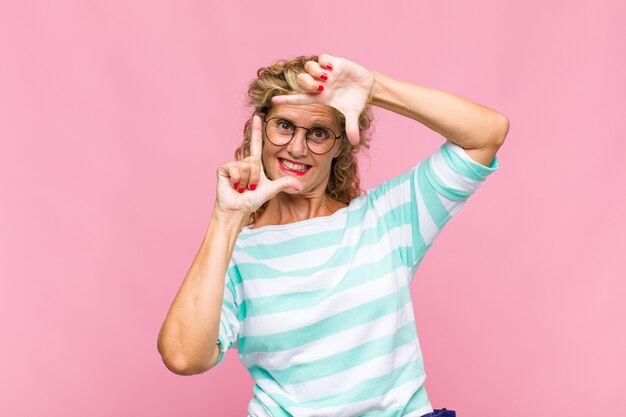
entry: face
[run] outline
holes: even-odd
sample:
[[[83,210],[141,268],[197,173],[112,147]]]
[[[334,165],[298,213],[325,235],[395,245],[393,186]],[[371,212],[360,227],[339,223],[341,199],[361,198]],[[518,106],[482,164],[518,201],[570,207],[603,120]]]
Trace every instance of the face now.
[[[323,195],[331,173],[331,166],[333,159],[341,153],[341,140],[336,140],[332,149],[325,154],[319,155],[310,151],[306,143],[305,130],[298,128],[290,142],[285,145],[277,146],[269,142],[264,136],[264,143],[262,157],[265,173],[268,178],[274,180],[283,176],[295,176],[303,185],[303,190],[298,194]],[[284,104],[274,106],[266,118],[268,120],[273,117],[281,117],[291,122],[295,125],[306,127],[317,126],[324,126],[329,128],[339,135],[343,130],[329,107],[321,104],[299,105],[288,105]],[[292,194],[296,191],[287,191]]]

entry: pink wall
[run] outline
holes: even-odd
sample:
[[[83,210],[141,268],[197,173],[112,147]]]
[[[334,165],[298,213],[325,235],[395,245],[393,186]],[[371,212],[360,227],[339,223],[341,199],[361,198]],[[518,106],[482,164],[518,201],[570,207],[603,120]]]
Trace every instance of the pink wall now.
[[[625,371],[626,215],[624,112],[625,76],[624,29],[618,29],[626,16],[624,1],[586,2],[417,1],[387,2],[255,2],[248,5],[199,1],[21,1],[0,4],[0,355],[0,416],[244,416],[253,383],[233,350],[215,370],[193,377],[176,376],[164,367],[156,349],[156,336],[171,302],[201,242],[215,198],[215,167],[231,158],[249,110],[243,107],[245,89],[257,68],[286,57],[324,52],[345,57],[390,76],[458,94],[506,114],[512,125],[499,155],[501,167],[446,227],[420,267],[412,286],[418,331],[425,359],[428,391],[433,406],[456,409],[459,416],[601,416],[620,408]],[[381,109],[377,121],[370,162],[362,165],[365,186],[370,187],[403,172],[436,149],[445,140],[424,126]]]

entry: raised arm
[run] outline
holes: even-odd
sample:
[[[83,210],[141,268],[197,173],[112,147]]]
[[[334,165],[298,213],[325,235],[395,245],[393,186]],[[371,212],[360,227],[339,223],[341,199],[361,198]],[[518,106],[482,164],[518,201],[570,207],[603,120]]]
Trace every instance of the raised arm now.
[[[508,132],[509,122],[505,116],[491,109],[450,93],[420,86],[391,78],[375,71],[371,71],[349,60],[325,54],[319,54],[318,62],[308,61],[305,66],[307,73],[298,75],[298,82],[306,92],[298,94],[279,96],[273,98],[274,103],[299,104],[322,103],[334,106],[346,116],[346,133],[352,144],[358,141],[358,117],[368,102],[418,121],[464,149],[471,158],[488,167],[496,152],[503,142]]]
[[[227,268],[230,262],[237,237],[251,213],[280,191],[290,189],[301,190],[301,183],[293,177],[283,177],[275,181],[268,180],[264,173],[261,161],[262,138],[261,133],[261,119],[254,115],[252,132],[251,155],[243,160],[222,164],[217,171],[217,197],[204,240],[181,286],[172,303],[158,336],[157,348],[166,367],[176,374],[191,375],[205,372],[215,364],[219,354],[217,343]]]

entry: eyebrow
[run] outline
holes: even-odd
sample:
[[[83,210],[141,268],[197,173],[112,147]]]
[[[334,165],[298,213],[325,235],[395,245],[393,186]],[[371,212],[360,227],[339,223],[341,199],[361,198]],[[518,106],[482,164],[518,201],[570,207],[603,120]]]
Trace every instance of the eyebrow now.
[[[327,121],[315,121],[310,127],[309,125],[310,128],[317,127],[323,127],[328,128],[334,131],[336,129],[333,127],[331,122],[329,125]],[[276,117],[287,121],[295,125],[296,123],[287,116],[283,116],[283,115],[278,114],[271,117]]]

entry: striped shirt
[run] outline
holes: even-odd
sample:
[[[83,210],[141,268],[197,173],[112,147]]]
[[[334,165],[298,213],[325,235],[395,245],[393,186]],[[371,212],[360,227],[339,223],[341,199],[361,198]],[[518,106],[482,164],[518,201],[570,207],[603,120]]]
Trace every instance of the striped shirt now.
[[[415,324],[409,285],[418,266],[440,231],[487,176],[498,168],[497,155],[488,168],[474,160],[460,147],[448,141],[406,173],[383,183],[351,201],[349,205],[330,215],[283,225],[270,225],[256,229],[244,228],[238,237],[226,276],[218,339],[220,354],[216,364],[221,363],[228,348],[236,347],[241,361],[255,382],[247,413],[252,417],[369,416],[373,417],[420,416],[433,411],[424,386],[426,376]]]

